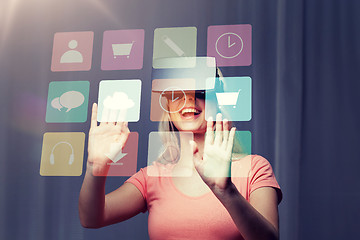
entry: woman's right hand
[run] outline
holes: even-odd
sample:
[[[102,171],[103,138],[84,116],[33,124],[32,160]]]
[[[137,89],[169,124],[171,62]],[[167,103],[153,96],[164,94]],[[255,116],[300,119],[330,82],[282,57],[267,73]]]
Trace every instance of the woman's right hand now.
[[[88,167],[92,167],[92,172],[94,176],[106,176],[111,162],[115,160],[116,156],[120,153],[125,145],[128,138],[130,132],[127,126],[127,122],[101,122],[99,126],[97,123],[97,105],[95,102],[92,107],[91,124],[89,133],[88,150]]]

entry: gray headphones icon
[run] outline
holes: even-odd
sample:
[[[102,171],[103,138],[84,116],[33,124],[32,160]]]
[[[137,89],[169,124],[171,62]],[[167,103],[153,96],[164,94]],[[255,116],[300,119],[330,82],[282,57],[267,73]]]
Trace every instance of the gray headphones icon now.
[[[71,144],[65,141],[61,141],[54,145],[54,146],[51,151],[50,158],[50,164],[52,165],[56,164],[55,163],[54,151],[57,146],[61,144],[65,144],[69,146],[70,147],[72,151],[69,157],[69,161],[68,163],[69,165],[73,164],[74,160],[74,150]]]

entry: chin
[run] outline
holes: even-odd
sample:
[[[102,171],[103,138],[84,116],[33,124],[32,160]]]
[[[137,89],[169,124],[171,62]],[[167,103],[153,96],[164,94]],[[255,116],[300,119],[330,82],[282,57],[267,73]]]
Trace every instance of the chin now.
[[[200,125],[202,124],[197,124],[193,122],[187,122],[181,121],[176,123],[175,122],[175,127],[180,131],[186,131],[196,133],[205,133],[206,131],[206,125],[204,126]]]

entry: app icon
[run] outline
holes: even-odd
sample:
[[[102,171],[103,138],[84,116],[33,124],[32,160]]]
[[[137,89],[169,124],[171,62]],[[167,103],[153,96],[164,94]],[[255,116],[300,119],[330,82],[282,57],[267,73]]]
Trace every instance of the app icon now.
[[[209,26],[208,31],[207,56],[211,56],[216,58],[217,66],[247,66],[251,65],[252,58],[251,57],[251,25],[247,24],[240,25],[227,25]]]
[[[193,173],[193,169],[188,167],[181,164],[177,165],[180,159],[180,153],[183,159],[190,159],[193,157],[191,151],[181,151],[179,143],[180,138],[184,141],[181,141],[182,147],[189,149],[191,148],[190,144],[190,140],[193,140],[193,132],[182,132],[162,131],[160,132],[149,132],[148,151],[148,158],[147,165],[149,166],[147,169],[147,173],[149,176],[166,177],[177,176],[182,177],[191,176]],[[177,166],[177,170],[173,172],[174,166]],[[158,165],[154,169],[153,165]]]
[[[183,61],[180,59],[187,57],[196,57],[196,39],[197,31],[196,27],[176,27],[174,28],[159,28],[155,29],[154,34],[153,64],[153,68],[185,68],[194,67],[196,63],[196,58],[189,59],[192,61]],[[163,62],[162,59],[168,59],[171,58],[172,62],[168,61]]]
[[[84,148],[85,134],[81,132],[49,132],[44,134],[43,139],[42,154],[41,158],[40,171],[40,176],[79,176],[82,174],[83,160]]]
[[[141,85],[141,80],[102,80],[99,87],[98,110],[98,122],[118,122],[120,121],[135,122],[139,121],[140,111]]]
[[[234,142],[233,151],[234,156],[232,157],[236,157],[236,155],[242,157],[245,155],[251,155],[252,151],[252,140],[251,132],[249,131],[236,131],[235,134],[235,138]]]
[[[46,122],[50,123],[73,122],[86,122],[87,118],[88,103],[89,91],[89,85],[90,85],[88,81],[56,81],[49,84],[48,97],[46,115]]]
[[[234,136],[232,149],[231,160],[231,174],[227,171],[219,171],[219,169],[223,169],[227,167],[226,161],[218,161],[214,158],[213,161],[209,161],[205,162],[203,166],[204,168],[204,172],[205,176],[210,177],[249,177],[251,174],[251,163],[252,159],[251,152],[251,132],[247,131],[236,131]]]
[[[150,116],[151,121],[168,121],[164,119],[165,113],[174,113],[181,112],[185,106],[190,107],[194,103],[187,101],[187,94],[195,94],[195,86],[196,84],[195,79],[187,78],[180,78],[178,79],[154,79],[152,83],[151,107]],[[175,108],[169,110],[169,103],[174,103]]]
[[[180,88],[176,87],[170,87],[161,92],[159,99],[159,104],[163,111],[170,113],[173,113],[181,111],[185,106],[186,104],[186,95],[184,91]],[[167,104],[165,104],[160,100],[164,97],[168,99],[168,101],[174,102],[179,100],[184,97],[185,101],[179,105],[178,105],[176,109],[173,109],[171,110],[167,108]]]
[[[214,120],[217,113],[222,113],[224,117],[231,121],[251,121],[251,77],[225,77],[221,81],[224,83],[215,87],[214,91],[207,91],[205,98],[205,118],[213,117]],[[213,85],[213,79],[209,79],[209,83]]]
[[[90,32],[61,32],[55,33],[54,37],[52,59],[51,70],[55,72],[58,71],[87,71],[91,69],[94,33],[89,31]]]
[[[127,142],[122,150],[118,143],[114,143],[110,145],[108,151],[104,154],[112,161],[108,163],[109,169],[106,176],[130,176],[136,173],[137,167],[137,163],[138,141],[138,132],[130,132]],[[97,176],[103,176],[106,174],[102,175],[97,174]]]
[[[132,29],[130,30],[117,30],[105,31],[103,37],[102,59],[101,66],[101,70],[114,70],[137,69],[141,69],[143,65],[144,38],[144,29]]]

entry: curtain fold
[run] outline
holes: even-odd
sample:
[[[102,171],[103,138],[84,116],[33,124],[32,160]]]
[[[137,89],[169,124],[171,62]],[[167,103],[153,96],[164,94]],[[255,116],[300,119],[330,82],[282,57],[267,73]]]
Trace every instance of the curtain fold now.
[[[283,201],[280,206],[280,235],[282,239],[290,239],[295,240],[299,239],[299,199],[300,187],[299,185],[301,153],[302,112],[303,108],[303,44],[304,32],[303,17],[304,19],[303,1],[290,1],[283,0],[278,1],[277,18],[277,55],[276,78],[276,108],[275,131],[275,162],[274,167],[277,178],[280,183],[284,196]]]

